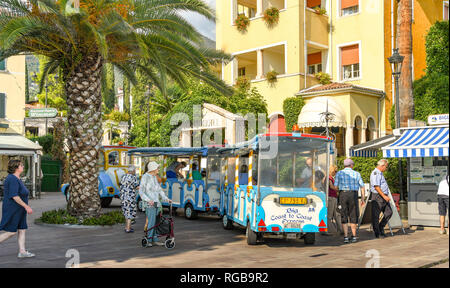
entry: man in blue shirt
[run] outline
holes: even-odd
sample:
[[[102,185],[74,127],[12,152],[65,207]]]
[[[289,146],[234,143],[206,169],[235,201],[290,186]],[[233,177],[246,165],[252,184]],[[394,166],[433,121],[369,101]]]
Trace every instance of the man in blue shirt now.
[[[372,198],[372,224],[376,239],[380,237],[380,236],[385,237],[384,228],[390,219],[393,213],[391,208],[389,194],[389,190],[387,182],[383,174],[383,172],[387,170],[388,166],[388,161],[384,159],[378,160],[377,166],[372,172],[370,178],[370,189]],[[379,222],[379,217],[381,212],[383,212],[383,219]]]
[[[341,207],[341,217],[344,234],[344,243],[349,243],[348,232],[348,225],[349,221],[352,232],[352,237],[351,242],[353,243],[357,242],[356,233],[358,218],[358,204],[357,202],[359,189],[361,188],[362,194],[365,195],[364,183],[359,172],[353,170],[354,162],[350,159],[344,159],[344,169],[338,172],[335,177],[335,185],[339,190],[338,202]],[[364,205],[364,197],[363,195],[361,205]]]

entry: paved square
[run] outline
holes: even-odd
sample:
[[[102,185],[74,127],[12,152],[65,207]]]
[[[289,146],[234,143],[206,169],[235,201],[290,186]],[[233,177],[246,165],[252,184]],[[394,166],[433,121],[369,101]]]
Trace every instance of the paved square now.
[[[394,237],[383,239],[373,239],[373,234],[368,231],[369,225],[364,225],[360,232],[360,242],[353,244],[344,244],[342,236],[317,236],[315,245],[307,246],[300,240],[266,239],[265,243],[254,246],[246,245],[245,230],[237,227],[230,231],[224,230],[218,216],[201,216],[196,220],[188,221],[182,215],[182,209],[175,218],[175,229],[176,247],[171,250],[161,247],[142,248],[140,243],[143,235],[142,230],[146,216],[140,212],[134,226],[136,233],[124,234],[124,225],[93,229],[48,227],[34,224],[34,220],[40,217],[43,211],[65,207],[65,198],[59,193],[47,193],[37,200],[29,200],[34,213],[28,217],[27,248],[38,256],[31,259],[17,259],[17,237],[0,244],[0,267],[51,267],[64,268],[73,257],[70,249],[76,249],[80,257],[80,267],[147,267],[170,268],[246,268],[287,267],[291,268],[322,267],[333,267],[364,268],[379,256],[379,266],[384,268],[393,267],[420,267],[447,259],[440,264],[432,267],[449,267],[449,239],[447,235],[439,235],[438,228],[425,227],[422,231],[415,228],[406,229],[406,236],[396,228]],[[111,209],[119,209],[120,201],[114,198]]]

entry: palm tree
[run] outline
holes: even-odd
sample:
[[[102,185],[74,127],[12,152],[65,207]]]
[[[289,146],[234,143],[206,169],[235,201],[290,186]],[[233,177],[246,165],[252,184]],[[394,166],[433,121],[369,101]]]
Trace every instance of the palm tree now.
[[[70,178],[70,197],[68,208],[70,214],[80,217],[97,216],[100,211],[100,200],[97,193],[97,181],[98,169],[96,163],[102,135],[101,112],[102,102],[101,91],[102,69],[106,63],[111,63],[134,84],[136,83],[136,71],[140,70],[163,92],[168,77],[184,88],[188,77],[196,77],[209,84],[227,95],[231,95],[232,89],[214,75],[210,67],[224,61],[229,61],[231,57],[220,51],[200,48],[196,43],[200,43],[200,34],[178,13],[185,11],[195,12],[214,21],[214,12],[202,0],[79,0],[79,10],[71,7],[72,0],[0,0],[0,60],[16,55],[23,54],[43,55],[49,59],[44,68],[45,75],[61,69],[65,86],[68,108],[68,135]]]
[[[398,18],[397,23],[397,46],[399,49],[399,54],[405,57],[403,61],[402,69],[399,81],[400,124],[401,126],[406,127],[408,120],[414,118],[413,84],[412,69],[412,56],[413,52],[412,43],[412,2],[410,2],[415,0],[399,0],[397,14]]]

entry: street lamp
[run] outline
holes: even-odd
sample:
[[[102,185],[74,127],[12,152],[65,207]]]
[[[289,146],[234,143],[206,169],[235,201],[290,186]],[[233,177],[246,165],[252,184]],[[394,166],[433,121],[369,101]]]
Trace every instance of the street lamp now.
[[[401,56],[398,52],[398,48],[394,49],[393,50],[393,54],[392,56],[388,58],[388,60],[391,65],[392,73],[393,78],[394,76],[396,91],[395,91],[396,121],[396,127],[394,128],[400,128],[400,123],[399,92],[399,80],[401,72],[403,59],[404,59],[404,56]]]
[[[395,114],[396,124],[395,123],[397,129],[400,128],[400,115],[399,92],[399,80],[401,72],[404,56],[401,56],[398,52],[398,48],[393,49],[393,55],[387,59],[391,65],[392,73],[393,78],[394,76],[395,84],[395,106],[396,110]],[[399,160],[398,166],[399,172],[399,178],[400,186],[399,184],[400,194],[400,199],[399,203],[400,209],[400,214],[402,219],[407,219],[407,203],[405,200],[403,188],[402,177],[402,163],[400,158]]]

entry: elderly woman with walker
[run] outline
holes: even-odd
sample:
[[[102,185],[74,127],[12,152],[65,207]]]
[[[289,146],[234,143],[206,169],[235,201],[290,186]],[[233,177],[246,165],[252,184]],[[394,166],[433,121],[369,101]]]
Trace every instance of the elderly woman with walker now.
[[[159,183],[157,178],[159,165],[155,162],[151,162],[147,164],[148,171],[142,177],[140,186],[139,187],[139,194],[143,201],[143,206],[145,209],[148,222],[146,229],[147,233],[147,237],[151,243],[148,243],[147,247],[150,247],[154,245],[161,246],[165,244],[161,242],[158,242],[158,238],[155,233],[155,229],[151,229],[156,225],[156,220],[158,213],[159,207],[161,207],[161,204],[159,200],[159,196],[165,202],[173,203],[164,193]]]

